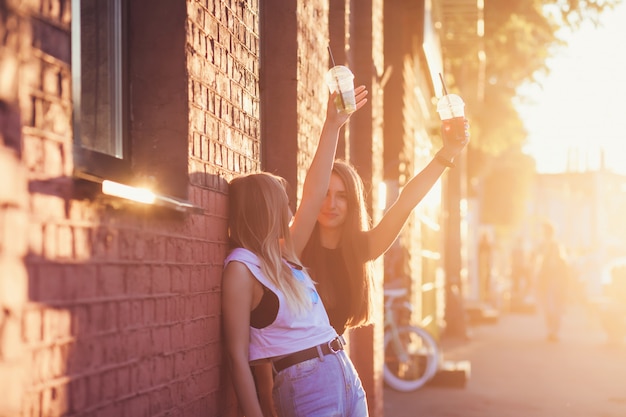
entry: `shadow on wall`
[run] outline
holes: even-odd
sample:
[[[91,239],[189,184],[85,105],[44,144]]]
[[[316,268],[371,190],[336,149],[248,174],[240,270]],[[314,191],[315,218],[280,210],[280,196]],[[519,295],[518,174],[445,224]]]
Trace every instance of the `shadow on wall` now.
[[[222,263],[227,250],[226,229],[226,180],[217,176],[193,173],[190,191],[196,204],[205,208],[205,214],[184,214],[165,209],[97,197],[86,201],[58,197],[87,192],[71,178],[58,178],[27,183],[34,220],[21,231],[31,244],[24,260],[27,283],[10,282],[3,272],[0,282],[2,288],[23,289],[29,298],[12,308],[19,315],[17,340],[7,340],[3,318],[0,333],[1,344],[16,343],[22,355],[18,358],[24,391],[18,392],[20,385],[13,382],[23,415],[75,416],[96,413],[103,416],[142,415],[237,416],[236,400],[224,365],[220,329],[220,286]],[[4,365],[5,357],[0,357],[0,370]],[[60,222],[56,213],[65,214]]]
[[[27,215],[26,174],[16,154],[13,150],[0,145],[0,207],[0,376],[0,416],[16,416],[22,405],[22,390],[29,361],[24,352],[22,340],[22,311],[27,299],[27,281],[23,258],[27,250]],[[0,129],[0,137],[4,133]]]
[[[21,123],[19,107],[17,103],[18,99],[17,89],[18,83],[19,54],[18,51],[19,43],[16,39],[19,33],[17,30],[18,26],[18,17],[10,10],[6,0],[0,0],[0,142],[9,148],[13,149],[19,155],[21,151]]]

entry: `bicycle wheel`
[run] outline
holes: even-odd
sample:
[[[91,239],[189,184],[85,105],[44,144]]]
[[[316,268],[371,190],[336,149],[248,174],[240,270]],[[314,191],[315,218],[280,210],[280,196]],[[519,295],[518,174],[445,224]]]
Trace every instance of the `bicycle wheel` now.
[[[384,351],[385,357],[383,373],[384,381],[390,387],[398,391],[407,392],[415,390],[421,387],[433,377],[437,371],[440,359],[440,352],[436,341],[426,329],[414,326],[400,326],[398,330],[398,341],[395,340],[391,331],[386,331],[384,338]]]

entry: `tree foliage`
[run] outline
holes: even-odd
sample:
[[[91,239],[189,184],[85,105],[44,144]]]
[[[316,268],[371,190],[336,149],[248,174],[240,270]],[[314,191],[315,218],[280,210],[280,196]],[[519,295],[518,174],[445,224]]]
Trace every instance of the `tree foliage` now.
[[[563,37],[564,31],[575,31],[586,21],[598,26],[601,15],[611,10],[624,0],[484,0],[485,34],[477,43],[475,37],[462,48],[454,49],[463,52],[449,58],[449,69],[466,102],[471,123],[472,137],[468,154],[468,173],[470,190],[476,188],[482,202],[481,221],[489,224],[513,226],[518,223],[523,215],[534,173],[534,164],[531,158],[523,154],[522,148],[527,136],[523,123],[513,103],[519,87],[527,83],[538,83],[538,75],[549,74],[548,60],[567,44]],[[482,49],[485,60],[476,59]]]
[[[584,21],[598,25],[602,14],[611,10],[624,0],[484,0],[485,35],[479,43],[472,41],[463,49],[464,53],[450,59],[450,69],[455,80],[462,81],[463,85],[459,86],[463,91],[478,92],[467,97],[467,107],[472,109],[472,130],[480,132],[479,136],[473,135],[471,146],[490,154],[498,154],[511,146],[523,143],[527,135],[522,122],[513,104],[518,88],[526,83],[537,82],[537,74],[548,74],[547,60],[566,44],[562,36],[562,29],[576,31]],[[475,58],[481,48],[484,52],[486,59],[483,65]]]

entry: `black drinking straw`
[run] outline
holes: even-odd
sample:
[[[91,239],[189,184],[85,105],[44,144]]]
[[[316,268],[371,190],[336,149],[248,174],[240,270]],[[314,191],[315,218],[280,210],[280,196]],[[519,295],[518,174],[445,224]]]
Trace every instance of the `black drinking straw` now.
[[[336,66],[330,45],[328,45],[328,49],[330,56],[333,66],[333,67]]]
[[[448,95],[447,89],[446,86],[442,73],[439,73],[439,76],[442,84],[444,95]]]
[[[447,90],[444,78],[443,77],[442,73],[439,73],[439,75],[442,85],[444,94],[446,98],[448,105],[449,106],[451,115],[454,117],[453,109],[452,108],[452,104],[449,96]]]

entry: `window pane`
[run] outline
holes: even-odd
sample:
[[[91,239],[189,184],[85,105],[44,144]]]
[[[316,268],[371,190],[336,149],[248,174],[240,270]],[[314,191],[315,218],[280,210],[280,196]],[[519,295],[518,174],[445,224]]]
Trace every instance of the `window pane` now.
[[[123,159],[122,98],[121,9],[120,0],[75,0],[80,2],[79,18],[80,22],[80,30],[79,44],[72,45],[80,51],[80,57],[74,54],[73,59],[80,61],[80,66],[74,65],[73,71],[78,70],[80,79],[74,83],[74,88],[80,88],[80,93],[74,96],[75,114],[78,124],[76,131],[78,141],[82,147]]]

